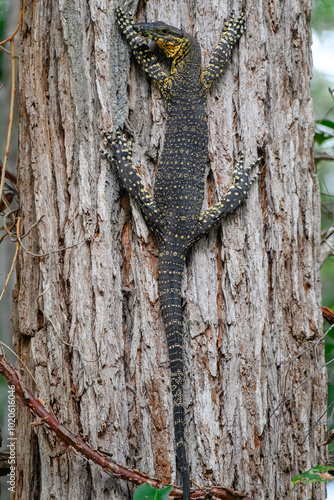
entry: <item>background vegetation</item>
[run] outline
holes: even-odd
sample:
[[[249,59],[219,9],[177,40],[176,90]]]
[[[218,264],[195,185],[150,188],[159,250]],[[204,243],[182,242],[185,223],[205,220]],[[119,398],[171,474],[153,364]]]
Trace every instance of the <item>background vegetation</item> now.
[[[334,87],[334,6],[333,1],[315,0],[313,11],[313,22],[314,38],[326,52],[326,40],[328,45],[333,45],[332,53],[328,55],[322,54],[314,54],[314,58],[323,57],[323,67],[326,73],[322,73],[315,69],[312,81],[312,90],[316,123],[315,158],[318,153],[328,152],[334,159],[334,101],[328,89]],[[322,214],[322,231],[326,230],[334,224],[334,160],[316,160],[316,166],[321,190]],[[322,302],[324,306],[334,309],[334,255],[327,259],[321,270],[322,294]],[[329,428],[334,428],[334,421],[332,411],[334,407],[334,362],[328,365],[328,409]],[[328,333],[325,346],[326,350],[326,363],[334,359],[334,329]],[[334,442],[329,445],[329,451],[334,452]],[[328,330],[328,324],[324,321],[324,330]]]

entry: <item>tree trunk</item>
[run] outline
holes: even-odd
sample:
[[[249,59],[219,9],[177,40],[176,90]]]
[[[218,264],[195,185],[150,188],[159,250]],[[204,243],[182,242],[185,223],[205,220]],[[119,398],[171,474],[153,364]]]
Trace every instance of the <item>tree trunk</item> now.
[[[108,451],[116,462],[140,469],[167,482],[177,482],[168,355],[157,293],[158,249],[137,207],[122,189],[115,171],[98,153],[103,144],[98,125],[110,130],[125,123],[134,139],[134,162],[151,192],[164,134],[164,108],[161,95],[130,56],[129,48],[115,23],[114,1],[41,0],[33,3],[25,0],[20,53],[20,137],[19,191],[25,231],[43,217],[24,240],[25,249],[45,256],[38,258],[21,249],[14,303],[15,349],[32,371],[40,388],[21,370],[27,386],[45,400],[51,412],[73,432],[82,433],[93,447]],[[276,406],[323,362],[323,347],[313,348],[289,366],[284,364],[321,337],[320,283],[318,270],[320,215],[319,191],[313,163],[313,115],[310,91],[311,65],[311,0],[259,2],[245,1],[246,30],[224,75],[213,85],[208,101],[209,151],[204,208],[221,198],[231,183],[233,159],[242,148],[248,164],[262,154],[265,163],[245,205],[225,220],[190,251],[183,280],[186,434],[191,479],[201,484],[226,486],[246,492],[256,499],[325,498],[325,486],[299,486],[291,493],[293,476],[325,461],[325,449],[317,447],[324,438],[325,423],[311,429],[326,407],[326,375],[323,369],[298,390],[278,411],[271,415]],[[86,498],[123,500],[131,497],[128,484],[110,477],[62,444],[42,426],[31,426],[31,416],[25,408],[18,407],[18,483],[14,499]],[[220,39],[224,20],[234,7],[239,14],[240,2],[220,2],[153,0],[149,2],[130,2],[137,20],[162,20],[198,36],[205,65]],[[84,241],[57,254],[49,252]]]

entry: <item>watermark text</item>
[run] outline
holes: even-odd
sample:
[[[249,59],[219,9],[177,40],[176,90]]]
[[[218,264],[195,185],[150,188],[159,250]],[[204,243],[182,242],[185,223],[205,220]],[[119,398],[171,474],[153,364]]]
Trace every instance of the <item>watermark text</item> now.
[[[9,485],[8,490],[15,493],[16,465],[16,446],[15,423],[16,412],[15,403],[15,386],[13,385],[8,387],[8,441],[7,448],[9,448],[9,457],[8,462],[10,471],[7,482]]]

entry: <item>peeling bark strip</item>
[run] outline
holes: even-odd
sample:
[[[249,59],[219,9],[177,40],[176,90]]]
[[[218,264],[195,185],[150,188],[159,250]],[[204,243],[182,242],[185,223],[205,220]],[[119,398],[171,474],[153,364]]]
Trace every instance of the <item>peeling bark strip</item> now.
[[[87,243],[54,255],[51,262],[20,252],[13,315],[16,352],[22,357],[46,395],[51,412],[67,429],[86,435],[92,447],[111,451],[113,461],[143,471],[165,483],[176,482],[173,437],[172,403],[167,352],[157,293],[157,250],[139,211],[120,188],[116,173],[100,156],[101,140],[98,125],[110,130],[126,122],[135,139],[134,162],[151,193],[164,130],[164,112],[161,95],[131,59],[115,23],[114,1],[24,0],[19,69],[20,162],[17,179],[25,231],[45,213],[51,225],[40,224],[25,239],[28,249],[40,254],[87,239]],[[184,313],[186,437],[192,479],[200,485],[224,484],[258,499],[326,498],[324,485],[299,486],[291,493],[291,479],[297,474],[327,460],[325,448],[316,446],[325,440],[324,426],[315,427],[303,444],[302,439],[323,412],[326,402],[326,376],[319,375],[288,401],[281,416],[267,421],[267,414],[318,365],[313,349],[291,366],[286,383],[282,363],[302,351],[321,336],[320,284],[318,274],[320,202],[312,161],[313,117],[310,93],[311,57],[310,0],[288,0],[257,3],[245,0],[246,31],[224,77],[214,85],[208,100],[209,158],[205,208],[222,197],[232,180],[232,160],[242,148],[247,162],[258,156],[257,147],[263,147],[266,155],[260,183],[243,208],[192,249],[182,284]],[[79,456],[68,457],[68,449],[43,428],[31,428],[27,410],[18,408],[17,437],[21,444],[17,459],[17,487],[14,499],[81,498],[128,500],[132,494],[123,482],[110,478]],[[204,66],[220,38],[223,22],[233,8],[238,14],[241,3],[159,0],[129,4],[137,20],[163,21],[197,35],[202,48]],[[66,341],[79,349],[63,345],[38,310],[37,297],[51,284],[40,303]],[[319,347],[318,363],[324,362]]]

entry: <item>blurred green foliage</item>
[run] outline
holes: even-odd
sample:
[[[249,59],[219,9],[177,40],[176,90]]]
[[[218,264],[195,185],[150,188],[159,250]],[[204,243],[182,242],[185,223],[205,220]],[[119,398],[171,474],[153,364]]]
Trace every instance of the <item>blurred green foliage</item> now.
[[[328,30],[333,30],[334,10],[334,4],[333,0],[313,0],[312,19],[312,25],[314,30],[318,32]]]
[[[334,102],[328,90],[329,87],[334,88],[334,81],[331,81],[329,77],[315,70],[314,69],[311,85],[312,94],[314,103],[314,112],[316,120],[320,120],[326,117],[331,118],[334,122]],[[334,19],[333,21],[333,27],[334,25]],[[334,59],[333,61],[333,67],[334,65]]]
[[[334,81],[324,74],[314,71],[312,82],[312,91],[316,121],[315,126],[315,154],[326,152],[334,156],[334,101],[327,87],[334,88]],[[334,222],[334,161],[318,160],[316,166],[321,191],[322,217],[321,225],[323,230],[328,229]],[[334,0],[314,0],[312,24],[314,31],[319,35],[321,40],[334,29]],[[327,334],[325,348],[326,362],[329,363],[328,368],[328,427],[333,429],[334,423],[332,413],[334,406],[334,362],[330,363],[334,358],[334,328]],[[322,304],[334,310],[334,256],[328,258],[322,267],[320,275],[322,286]],[[334,452],[334,442],[329,447],[330,452]],[[328,325],[325,320],[324,331],[328,330]],[[334,64],[332,59],[328,64]]]
[[[316,160],[317,173],[319,181],[321,193],[321,201],[322,215],[321,226],[322,230],[326,230],[333,224],[334,218],[334,162],[330,160]],[[326,153],[334,156],[334,100],[333,103],[333,108],[326,112],[324,119],[316,120],[315,125],[315,158],[317,154]],[[332,276],[330,272],[330,265],[334,263],[333,259],[329,258],[322,269],[324,278]],[[325,292],[326,288],[326,283],[324,283],[323,292],[323,305],[331,306],[324,302],[328,302],[328,296]],[[329,286],[328,293],[334,298],[332,286]]]
[[[318,465],[301,474],[296,476],[293,480],[293,485],[292,492],[298,483],[305,484],[311,484],[315,482],[327,482],[333,480],[333,475],[328,472],[332,472],[334,469],[333,465],[328,466]]]

